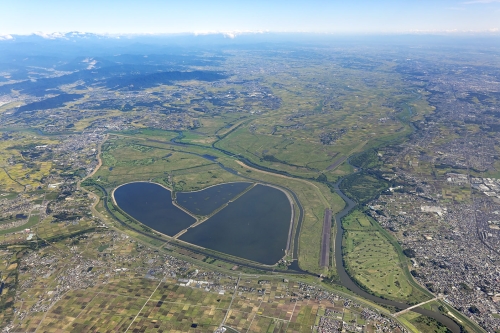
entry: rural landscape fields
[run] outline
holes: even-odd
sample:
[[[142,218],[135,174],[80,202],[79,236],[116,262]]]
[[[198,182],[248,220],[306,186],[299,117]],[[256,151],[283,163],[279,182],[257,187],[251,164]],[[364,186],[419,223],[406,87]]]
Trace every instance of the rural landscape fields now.
[[[213,331],[223,324],[236,331],[303,332],[322,328],[374,331],[377,324],[393,331],[447,331],[481,331],[476,322],[490,328],[498,318],[488,311],[497,289],[481,282],[456,285],[439,279],[449,267],[424,249],[436,239],[445,242],[457,239],[458,228],[445,218],[459,211],[454,204],[471,203],[471,188],[484,189],[493,184],[494,170],[477,162],[470,170],[477,182],[476,188],[460,183],[467,168],[453,163],[450,154],[460,151],[457,131],[470,131],[470,136],[489,130],[484,140],[493,140],[494,132],[469,119],[465,125],[447,122],[440,112],[436,89],[412,67],[421,63],[408,61],[407,52],[388,47],[358,48],[310,48],[306,60],[293,45],[279,51],[238,48],[208,54],[161,58],[119,55],[96,61],[96,69],[80,69],[80,61],[71,62],[55,76],[47,75],[41,87],[34,81],[6,82],[0,90],[9,92],[9,100],[0,106],[2,126],[2,205],[6,212],[0,221],[2,246],[2,315],[9,327],[27,331],[92,330],[103,327],[110,331],[146,330]],[[482,303],[469,303],[476,283],[481,283]],[[484,160],[494,166],[497,161],[485,153]],[[417,52],[421,62],[434,57]],[[420,304],[414,311],[399,313],[406,308]],[[67,95],[51,96],[56,88]],[[452,67],[454,59],[442,63]],[[468,292],[469,298],[455,295]],[[413,216],[426,216],[423,222]]]

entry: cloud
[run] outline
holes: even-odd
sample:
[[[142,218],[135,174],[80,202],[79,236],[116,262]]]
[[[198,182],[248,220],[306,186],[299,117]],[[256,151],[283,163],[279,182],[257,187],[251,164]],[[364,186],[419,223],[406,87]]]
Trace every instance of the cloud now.
[[[33,35],[36,35],[45,39],[50,39],[63,38],[65,37],[64,33],[57,32],[51,33],[46,33],[38,31],[38,32],[33,33]]]
[[[10,35],[7,34],[5,35],[0,34],[0,40],[10,40],[14,39],[14,37]]]
[[[430,35],[454,35],[461,36],[459,35],[470,36],[476,35],[493,36],[498,36],[500,33],[500,29],[497,27],[484,30],[462,30],[458,29],[440,30],[411,30],[407,32],[411,34]]]
[[[193,32],[195,36],[204,35],[222,35],[226,38],[234,39],[235,38],[239,35],[248,34],[261,34],[265,32],[261,30],[254,31],[250,30],[246,30],[244,31],[197,31]]]

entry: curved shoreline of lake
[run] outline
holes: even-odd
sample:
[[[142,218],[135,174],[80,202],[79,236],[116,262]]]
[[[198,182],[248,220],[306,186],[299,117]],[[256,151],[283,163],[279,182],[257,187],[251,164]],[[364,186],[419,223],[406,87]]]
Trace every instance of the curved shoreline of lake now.
[[[361,289],[351,279],[345,270],[342,258],[342,250],[341,250],[343,230],[341,224],[337,223],[337,233],[335,245],[336,252],[335,255],[335,260],[338,273],[340,277],[339,267],[343,270],[345,274],[341,280],[341,285],[349,289],[360,296],[368,299],[376,303],[387,304],[386,300],[367,293]],[[303,216],[304,215],[303,208],[296,194],[290,190],[291,194],[297,203],[299,211],[299,215],[297,228],[294,234],[293,260],[289,268],[299,273],[313,274],[302,270],[298,264],[298,245]],[[442,323],[455,333],[460,333],[460,329],[456,323],[448,317],[436,312],[424,309],[418,308],[411,310],[419,313],[424,314]],[[242,162],[251,167],[267,172],[279,175],[285,174],[290,177],[295,178],[285,172],[278,172],[269,168],[263,167],[252,162],[245,158],[239,158]],[[217,163],[222,169],[246,179],[255,180],[249,177],[240,175],[237,171],[226,166],[219,162]],[[349,213],[355,207],[347,208],[335,215],[337,222],[337,217],[341,218]],[[214,142],[212,148],[232,158],[235,154],[216,147]],[[175,146],[189,146],[192,144],[176,142],[174,138],[168,143]],[[335,191],[343,198],[352,201],[344,195],[344,193],[338,189],[338,182]],[[146,139],[149,141],[163,143],[165,142],[152,139]],[[399,303],[404,308],[410,305]],[[201,154],[192,153],[191,154],[203,157]],[[336,250],[339,243],[340,251]],[[345,211],[347,212],[343,215],[339,215]],[[340,253],[340,261],[337,254]],[[348,201],[345,202],[349,205]]]
[[[274,265],[284,257],[289,233],[289,225],[293,215],[288,196],[282,191],[273,187],[261,184],[257,184],[249,190],[205,221],[180,236],[179,240],[209,249],[268,265]]]
[[[216,206],[221,209],[202,223],[198,223],[195,218],[184,211],[185,205],[179,208],[173,199],[171,190],[162,185],[150,182],[131,182],[118,186],[112,193],[113,201],[119,208],[142,224],[170,237],[178,235],[179,240],[193,245],[266,265],[274,265],[285,256],[290,245],[290,238],[294,220],[294,206],[291,197],[285,190],[268,184],[241,182],[240,186],[221,184],[221,191],[237,190],[230,193],[221,193],[214,189],[212,195],[218,196]],[[219,198],[230,201],[222,202]]]
[[[191,213],[200,216],[207,216],[211,214],[239,196],[242,193],[250,188],[255,183],[247,182],[232,182],[228,183],[224,183],[210,186],[200,190],[188,192],[174,192],[175,197],[174,202]]]
[[[196,219],[178,207],[173,204],[171,192],[169,189],[159,184],[148,182],[132,182],[117,187],[112,193],[113,201],[119,208],[139,222],[161,233],[169,236],[173,236],[195,223]]]

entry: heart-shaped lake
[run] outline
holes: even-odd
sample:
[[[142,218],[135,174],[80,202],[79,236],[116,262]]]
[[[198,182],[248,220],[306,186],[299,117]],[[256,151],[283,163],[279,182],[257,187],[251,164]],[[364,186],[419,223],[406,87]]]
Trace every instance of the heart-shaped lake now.
[[[221,184],[200,191],[176,193],[176,205],[172,199],[172,194],[170,190],[160,185],[146,182],[135,182],[120,186],[113,193],[115,203],[125,212],[145,225],[166,235],[173,236],[187,229],[178,239],[198,246],[269,265],[277,263],[285,254],[293,213],[293,207],[287,195],[281,190],[271,186],[241,182]],[[200,224],[190,227],[198,221],[193,215],[212,215]]]

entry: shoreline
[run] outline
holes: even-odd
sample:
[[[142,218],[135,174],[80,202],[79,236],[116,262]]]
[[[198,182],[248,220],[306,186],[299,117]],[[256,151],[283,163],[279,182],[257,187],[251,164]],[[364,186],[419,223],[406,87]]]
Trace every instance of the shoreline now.
[[[287,191],[275,185],[258,182],[240,182],[250,184],[249,186],[255,187],[257,185],[267,186],[278,190],[285,194],[290,205],[291,218],[290,219],[286,246],[284,252],[285,252],[283,258],[286,257],[289,253],[292,242],[294,225],[295,225],[295,208],[293,199]],[[114,188],[111,192],[111,197],[114,205],[123,210],[117,203],[114,195],[116,190],[124,185],[136,183],[148,183],[158,185],[171,192],[171,199],[174,206],[180,209],[196,220],[193,224],[186,228],[184,232],[187,232],[188,229],[194,228],[209,219],[200,219],[198,218],[186,209],[179,205],[176,200],[172,196],[175,192],[173,190],[162,184],[150,181],[132,181],[120,185]],[[228,182],[226,183],[216,184],[197,191],[179,192],[180,193],[186,193],[199,192],[212,187],[221,185],[239,183],[237,182]],[[230,201],[221,206],[216,209],[217,213],[226,207],[230,203],[234,201],[230,199]],[[156,232],[173,239],[181,241],[176,237],[181,235],[168,236],[152,228]],[[187,244],[204,249],[204,248],[197,245],[186,242],[183,242]],[[242,196],[237,196],[236,200],[240,198]],[[146,225],[140,221],[137,221],[140,223]],[[271,267],[274,265],[266,265]],[[209,216],[212,217],[216,214]],[[245,260],[244,258],[240,258]]]

